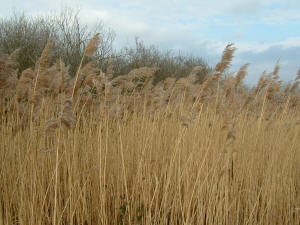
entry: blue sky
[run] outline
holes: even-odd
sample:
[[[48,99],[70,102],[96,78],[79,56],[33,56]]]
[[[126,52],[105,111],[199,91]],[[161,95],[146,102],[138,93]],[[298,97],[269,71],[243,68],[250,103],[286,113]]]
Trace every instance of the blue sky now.
[[[80,17],[84,23],[92,24],[99,19],[116,32],[116,46],[121,46],[133,44],[136,35],[147,44],[153,44],[163,49],[170,49],[179,50],[184,53],[202,56],[213,66],[220,58],[223,50],[228,42],[233,42],[238,49],[233,62],[232,70],[236,70],[245,63],[251,63],[246,81],[249,84],[254,84],[264,70],[272,71],[276,61],[280,59],[281,70],[280,75],[285,82],[294,78],[300,66],[300,0],[229,0],[225,1],[215,0],[204,1],[198,0],[117,0],[106,1],[98,0],[56,0],[50,1],[42,0],[6,1],[0,0],[1,5],[0,12],[1,17],[9,16],[13,9],[18,12],[23,11],[28,14],[37,15],[53,12],[57,12],[67,5],[80,9]]]

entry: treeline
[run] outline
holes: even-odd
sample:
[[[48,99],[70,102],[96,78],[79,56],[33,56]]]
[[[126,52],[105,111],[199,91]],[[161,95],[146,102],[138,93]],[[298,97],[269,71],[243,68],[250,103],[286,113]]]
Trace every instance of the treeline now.
[[[42,16],[32,16],[24,14],[13,13],[10,17],[0,18],[0,54],[11,54],[14,50],[19,49],[17,61],[18,74],[28,68],[33,67],[43,50],[50,37],[54,39],[54,47],[52,52],[53,58],[61,59],[68,65],[70,65],[70,75],[73,77],[84,53],[85,46],[87,42],[95,33],[99,33],[101,42],[94,56],[95,64],[105,72],[108,68],[112,71],[114,76],[127,74],[133,69],[146,66],[160,68],[155,75],[155,82],[159,81],[167,77],[174,77],[178,78],[187,76],[195,66],[200,66],[204,69],[198,73],[199,81],[202,81],[211,69],[201,57],[187,56],[171,51],[162,51],[157,47],[152,45],[148,46],[136,37],[134,47],[126,46],[120,49],[114,49],[114,43],[116,35],[114,31],[106,26],[102,21],[97,21],[96,25],[92,27],[87,24],[83,24],[80,20],[79,13],[71,9],[67,9],[59,14]]]

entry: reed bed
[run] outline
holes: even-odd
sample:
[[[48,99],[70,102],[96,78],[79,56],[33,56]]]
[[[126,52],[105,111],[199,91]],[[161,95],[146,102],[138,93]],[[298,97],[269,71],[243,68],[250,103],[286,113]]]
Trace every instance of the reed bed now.
[[[0,224],[144,224],[187,224],[264,224],[300,224],[300,134],[299,93],[300,69],[294,81],[284,87],[279,79],[279,62],[271,73],[263,73],[257,85],[249,90],[242,84],[247,72],[248,63],[235,73],[227,74],[235,51],[233,44],[227,45],[220,61],[202,84],[197,75],[202,68],[197,66],[187,77],[178,79],[170,78],[153,85],[153,76],[160,68],[138,68],[123,76],[114,77],[111,69],[103,73],[100,68],[94,67],[92,55],[99,43],[100,38],[96,35],[87,45],[83,59],[91,59],[86,65],[81,62],[74,77],[68,73],[68,67],[62,61],[50,58],[53,40],[49,41],[35,67],[25,70],[19,79],[14,68],[17,51],[9,55],[3,55],[0,60],[0,159]]]

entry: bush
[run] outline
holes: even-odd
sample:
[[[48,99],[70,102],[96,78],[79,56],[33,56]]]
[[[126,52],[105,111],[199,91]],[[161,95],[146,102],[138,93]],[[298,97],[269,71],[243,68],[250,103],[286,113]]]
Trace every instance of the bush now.
[[[58,15],[38,16],[34,17],[23,14],[13,13],[11,17],[0,19],[0,54],[10,54],[16,49],[21,49],[17,58],[19,74],[27,68],[33,67],[50,37],[54,39],[53,58],[57,59],[61,58],[66,65],[70,65],[70,75],[74,76],[82,58],[87,40],[91,39],[95,33],[99,33],[101,42],[97,51],[94,56],[96,66],[100,67],[103,71],[107,71],[110,64],[115,76],[127,74],[133,69],[146,66],[151,67],[158,67],[161,69],[156,73],[154,82],[157,82],[170,76],[178,78],[188,75],[195,66],[202,66],[203,70],[199,74],[199,81],[203,80],[210,70],[208,66],[201,57],[184,56],[179,53],[177,54],[171,51],[162,52],[156,46],[146,46],[143,42],[136,38],[134,47],[125,47],[120,50],[113,50],[113,42],[115,38],[115,33],[100,21],[93,28],[81,23],[78,14],[80,12],[75,12],[71,9],[66,9]]]
[[[100,62],[112,54],[112,45],[115,35],[111,29],[105,27],[101,21],[92,29],[90,29],[85,25],[81,24],[77,13],[70,9],[67,9],[59,15],[53,16],[38,16],[34,17],[28,16],[23,13],[19,14],[14,13],[10,18],[2,18],[0,21],[0,54],[10,54],[16,49],[20,48],[20,53],[17,60],[18,64],[19,74],[24,70],[30,67],[33,67],[36,61],[40,56],[43,49],[50,37],[54,38],[55,45],[53,54],[54,58],[60,58],[68,65],[70,65],[70,74],[74,75],[81,59],[88,39],[92,38],[95,33],[100,33],[101,42],[98,50],[95,55],[95,59]]]
[[[199,74],[199,80],[202,81],[205,77],[211,70],[207,64],[201,57],[185,56],[181,55],[180,53],[176,54],[171,51],[163,52],[153,45],[147,46],[141,41],[137,37],[135,40],[135,46],[130,48],[126,47],[121,50],[118,54],[118,56],[113,57],[112,64],[115,74],[116,75],[128,74],[133,69],[146,66],[151,67],[159,67],[160,69],[155,76],[155,82],[157,82],[171,76],[178,78],[186,76],[190,73],[195,66],[202,66],[203,68],[202,73]]]

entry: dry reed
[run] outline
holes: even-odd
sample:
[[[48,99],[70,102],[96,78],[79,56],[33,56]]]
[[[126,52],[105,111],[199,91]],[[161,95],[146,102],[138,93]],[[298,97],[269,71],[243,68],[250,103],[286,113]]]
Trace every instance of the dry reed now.
[[[112,70],[102,73],[100,68],[94,68],[92,56],[100,42],[97,34],[87,45],[84,56],[92,59],[86,65],[80,64],[73,80],[69,74],[67,66],[60,60],[52,65],[51,51],[52,39],[48,42],[34,70],[30,69],[23,71],[9,102],[1,102],[0,121],[0,188],[0,224],[171,224],[279,224],[299,224],[300,220],[300,173],[299,92],[298,87],[300,72],[292,83],[284,89],[278,75],[280,67],[277,63],[272,74],[263,73],[257,85],[249,91],[243,85],[243,80],[246,75],[248,64],[243,65],[235,76],[223,77],[232,60],[235,49],[232,44],[227,45],[215,70],[201,85],[196,77],[201,68],[197,67],[187,77],[179,79],[169,78],[153,86],[153,77],[158,68],[138,68],[127,75],[114,78]],[[0,82],[4,84],[8,78],[3,75],[2,68],[10,68],[10,74],[15,74],[9,55],[0,59]],[[7,85],[2,85],[5,90]]]

